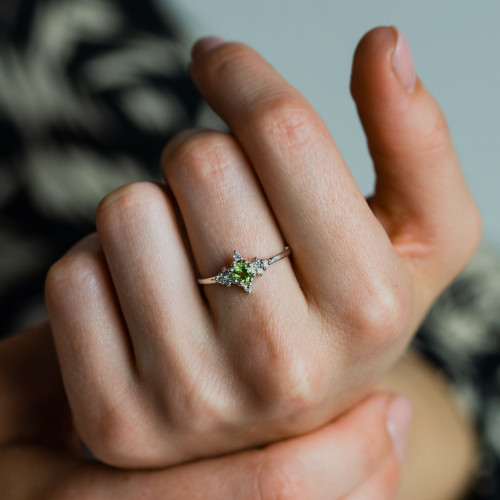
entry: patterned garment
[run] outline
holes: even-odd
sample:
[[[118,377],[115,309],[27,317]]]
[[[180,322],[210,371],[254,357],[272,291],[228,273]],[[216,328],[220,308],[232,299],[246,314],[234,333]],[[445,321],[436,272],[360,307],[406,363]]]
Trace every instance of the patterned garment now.
[[[1,0],[0,8],[0,336],[45,319],[43,283],[48,267],[74,243],[93,230],[95,206],[105,194],[121,185],[138,180],[159,180],[158,158],[166,141],[181,129],[199,124],[204,108],[185,71],[188,53],[179,33],[150,0]],[[482,445],[482,460],[475,487],[468,498],[472,500],[499,500],[500,493],[500,263],[492,254],[482,250],[471,264],[440,298],[422,326],[412,346],[444,373],[476,422]]]
[[[0,0],[0,304],[1,330],[5,332],[19,329],[43,316],[43,282],[49,263],[55,261],[73,244],[94,229],[95,206],[104,195],[121,185],[134,181],[159,179],[158,158],[168,138],[183,128],[193,126],[201,101],[186,72],[188,53],[174,29],[151,2],[96,0]]]

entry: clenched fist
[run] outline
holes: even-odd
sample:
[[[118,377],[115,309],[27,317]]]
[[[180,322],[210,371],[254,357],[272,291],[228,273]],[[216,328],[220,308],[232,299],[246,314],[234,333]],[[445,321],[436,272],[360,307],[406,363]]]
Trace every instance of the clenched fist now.
[[[368,202],[363,198],[324,123],[305,99],[253,50],[241,44],[206,38],[194,46],[190,74],[203,96],[231,129],[232,134],[200,129],[183,132],[166,147],[162,161],[166,185],[139,183],[123,187],[104,198],[97,211],[97,234],[82,240],[50,269],[46,285],[47,305],[68,398],[80,437],[98,458],[111,465],[126,467],[158,467],[259,445],[317,429],[362,399],[404,350],[433,300],[470,259],[479,241],[480,227],[478,212],[466,186],[440,109],[416,76],[404,36],[394,28],[378,28],[361,40],[354,58],[351,88],[366,134],[377,175],[375,194]],[[282,252],[286,243],[294,253],[273,265],[254,281],[252,293],[219,284],[199,287],[196,278],[213,276],[231,263],[234,249],[247,259],[269,257]]]

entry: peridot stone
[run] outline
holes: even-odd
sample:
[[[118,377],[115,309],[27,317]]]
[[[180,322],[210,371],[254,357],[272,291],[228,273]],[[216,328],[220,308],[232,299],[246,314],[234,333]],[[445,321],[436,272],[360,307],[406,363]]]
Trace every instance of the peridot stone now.
[[[238,261],[233,265],[233,270],[231,276],[237,284],[246,284],[250,282],[253,277],[255,273],[252,267],[248,264],[243,261]]]

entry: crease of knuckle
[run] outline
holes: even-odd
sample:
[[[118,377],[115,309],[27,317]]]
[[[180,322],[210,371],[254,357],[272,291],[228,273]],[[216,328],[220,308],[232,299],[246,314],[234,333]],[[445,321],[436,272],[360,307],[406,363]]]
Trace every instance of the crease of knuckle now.
[[[251,126],[260,132],[265,141],[278,147],[288,155],[299,150],[309,149],[316,140],[317,133],[315,120],[311,112],[301,100],[295,96],[290,96],[288,92],[281,95],[260,100],[259,105],[255,105],[250,114],[249,121]]]
[[[224,134],[214,133],[205,133],[193,137],[180,144],[172,154],[167,164],[167,175],[171,184],[185,188],[192,184],[199,185],[214,184],[227,183],[226,176],[227,169],[234,165],[236,152],[232,139]]]
[[[303,500],[309,497],[305,485],[300,462],[295,459],[295,457],[288,455],[284,457],[278,456],[270,455],[260,461],[255,468],[254,481],[255,498],[259,500]]]

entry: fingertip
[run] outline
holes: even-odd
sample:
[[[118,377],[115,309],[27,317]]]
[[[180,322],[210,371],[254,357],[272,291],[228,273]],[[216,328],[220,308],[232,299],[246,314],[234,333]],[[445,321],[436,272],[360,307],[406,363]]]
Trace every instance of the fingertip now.
[[[380,50],[381,47],[394,48],[395,44],[396,44],[398,35],[397,30],[394,26],[379,26],[374,28],[373,28],[364,34],[358,43],[355,52],[355,57],[358,57],[362,55],[368,50]]]
[[[220,45],[224,44],[226,41],[224,38],[216,36],[206,36],[197,40],[193,46],[191,50],[191,56],[193,60],[200,55],[209,51]]]
[[[387,26],[380,26],[369,31],[360,39],[354,53],[350,85],[351,93],[356,102],[358,97],[362,95],[362,88],[364,83],[373,79],[380,75],[380,71],[385,69],[389,65],[398,40],[398,33],[395,28]]]
[[[418,79],[411,51],[406,37],[399,28],[392,26],[383,26],[372,29],[364,35],[358,44],[354,53],[350,86],[351,94],[357,104],[362,106],[365,102],[372,104],[374,97],[385,104],[392,103],[400,103],[402,98],[406,95],[410,95],[417,87]]]

